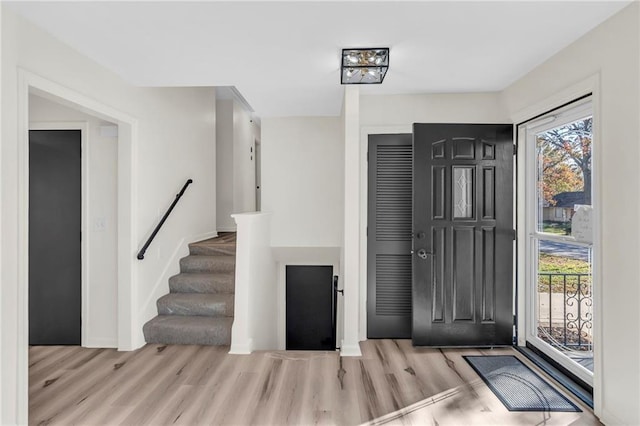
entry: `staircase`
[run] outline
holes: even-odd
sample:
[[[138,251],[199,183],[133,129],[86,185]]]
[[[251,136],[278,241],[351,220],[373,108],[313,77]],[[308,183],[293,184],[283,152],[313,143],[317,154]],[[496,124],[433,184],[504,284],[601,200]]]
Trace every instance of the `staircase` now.
[[[169,279],[170,293],[157,300],[158,315],[143,326],[146,343],[209,345],[231,345],[231,327],[233,322],[236,237],[236,233],[221,233],[219,237],[189,244],[190,255],[180,260],[180,273]]]

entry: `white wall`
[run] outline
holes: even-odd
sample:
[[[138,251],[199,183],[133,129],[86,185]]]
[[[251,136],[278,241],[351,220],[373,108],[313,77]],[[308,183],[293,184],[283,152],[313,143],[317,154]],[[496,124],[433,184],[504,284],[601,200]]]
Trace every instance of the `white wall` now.
[[[254,127],[250,116],[246,111],[238,102],[234,101],[233,112],[233,148],[234,156],[233,160],[234,174],[234,213],[254,212],[256,210],[255,201],[255,163],[254,148],[256,136],[254,132]]]
[[[230,214],[252,212],[256,210],[255,199],[256,195],[255,158],[255,140],[259,138],[260,127],[254,124],[249,114],[240,103],[233,99],[217,100],[217,123],[216,127],[217,141],[217,186],[218,190],[217,205],[217,231],[235,231],[236,225]]]
[[[273,213],[272,222],[272,246],[338,247],[342,246],[343,201],[344,151],[340,117],[288,117],[286,118],[264,118],[261,125],[262,181],[262,211]]]
[[[595,300],[601,305],[602,317],[594,319],[601,324],[602,338],[600,344],[602,387],[596,390],[596,412],[605,424],[640,424],[640,341],[637,331],[640,327],[640,287],[637,282],[640,275],[640,234],[634,229],[640,217],[640,207],[638,166],[640,159],[640,102],[639,67],[640,59],[639,30],[640,12],[638,3],[633,3],[506,89],[503,94],[504,104],[517,120],[523,119],[523,110],[531,116],[541,112],[536,107],[589,77],[598,74],[599,89],[595,107],[597,120],[594,124],[597,135],[595,153],[601,156],[595,160],[600,165],[599,176],[594,175],[595,181],[594,189],[600,196],[600,204],[601,256],[596,258],[596,265],[601,267],[601,300]]]
[[[88,236],[82,239],[88,242],[88,306],[88,317],[83,317],[82,326],[86,339],[82,344],[93,347],[117,347],[117,341],[117,146],[118,142],[117,137],[106,137],[101,135],[100,126],[116,126],[114,124],[72,109],[32,94],[29,98],[29,122],[86,122],[88,129],[85,148],[89,152],[88,177],[88,200],[82,200],[87,203],[89,214],[87,228]],[[104,228],[97,228],[98,219],[105,224]]]
[[[498,93],[478,93],[476,94],[430,94],[414,95],[362,96],[360,102],[360,122],[362,127],[409,126],[414,123],[448,123],[452,122],[463,123],[511,123],[510,118],[506,109],[502,103]]]
[[[217,224],[216,229],[220,232],[236,231],[236,225],[231,215],[234,211],[234,148],[233,115],[234,109],[233,100],[217,100],[216,105],[216,147],[217,151],[216,160],[216,184],[217,188],[216,197]]]
[[[155,295],[167,291],[164,276],[178,270],[178,264],[167,266],[170,256],[191,238],[214,235],[215,229],[215,136],[215,90],[206,88],[162,89],[132,87],[113,74],[17,16],[6,8],[2,9],[2,152],[1,202],[2,210],[2,319],[2,417],[0,423],[7,424],[26,421],[27,379],[27,348],[19,342],[24,342],[24,325],[17,315],[27,308],[17,306],[24,298],[24,283],[17,251],[24,236],[17,234],[25,219],[18,208],[24,198],[24,190],[21,186],[20,145],[18,104],[27,103],[19,94],[19,68],[27,70],[72,92],[135,118],[136,127],[130,138],[134,148],[132,178],[136,184],[132,191],[137,195],[133,200],[133,238],[142,244],[187,178],[192,178],[194,183],[189,189],[150,249],[145,260],[133,263],[131,289],[134,317],[130,326],[131,338],[130,347],[142,345],[142,324],[154,311]],[[133,249],[122,256],[136,256]]]

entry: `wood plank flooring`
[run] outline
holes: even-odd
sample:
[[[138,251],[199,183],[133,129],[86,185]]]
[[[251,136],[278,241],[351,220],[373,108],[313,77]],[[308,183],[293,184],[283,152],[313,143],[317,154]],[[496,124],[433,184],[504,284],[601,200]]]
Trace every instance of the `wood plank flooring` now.
[[[509,412],[460,356],[475,354],[514,354],[522,359],[517,352],[509,348],[489,350],[413,348],[409,340],[370,340],[362,343],[363,357],[340,358],[336,352],[301,352],[287,351],[257,352],[250,355],[228,355],[228,347],[147,345],[135,352],[119,352],[115,350],[57,346],[30,347],[29,352],[29,424],[92,425],[351,425],[355,424],[470,425],[595,425],[599,423],[590,410],[574,398],[569,398],[582,408],[582,413]],[[543,373],[523,359],[527,364],[544,377]]]

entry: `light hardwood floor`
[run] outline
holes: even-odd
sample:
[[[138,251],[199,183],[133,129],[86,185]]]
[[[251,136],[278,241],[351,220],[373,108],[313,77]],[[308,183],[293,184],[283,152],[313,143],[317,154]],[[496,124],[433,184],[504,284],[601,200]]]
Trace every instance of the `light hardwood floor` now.
[[[112,349],[94,349],[55,346],[30,348],[29,424],[136,425],[193,425],[216,424],[242,425],[381,424],[444,425],[599,425],[589,408],[570,397],[584,412],[576,413],[508,412],[461,356],[475,354],[515,354],[529,365],[517,352],[509,348],[491,350],[414,348],[409,340],[370,340],[362,343],[363,357],[341,358],[334,352],[259,352],[249,355],[228,355],[228,347],[148,345],[134,352],[118,352]]]

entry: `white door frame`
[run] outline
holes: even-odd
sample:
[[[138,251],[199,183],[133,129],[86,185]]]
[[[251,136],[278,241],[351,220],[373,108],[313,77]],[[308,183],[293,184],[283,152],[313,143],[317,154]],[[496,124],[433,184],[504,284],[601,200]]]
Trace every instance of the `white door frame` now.
[[[137,173],[135,162],[138,140],[138,122],[136,118],[52,81],[18,67],[18,232],[17,256],[18,260],[18,322],[17,326],[18,330],[16,353],[17,361],[17,403],[18,417],[26,422],[28,415],[28,337],[29,333],[28,314],[28,223],[29,207],[28,203],[29,187],[29,94],[32,93],[92,115],[119,124],[118,159],[118,233],[118,350],[134,350],[133,331],[139,327],[136,312],[137,276],[134,262],[137,245],[135,238],[137,234],[135,220],[137,213],[136,201]]]
[[[592,148],[593,157],[592,162],[592,182],[593,200],[596,205],[601,206],[601,170],[602,146],[599,122],[601,98],[600,91],[600,75],[596,74],[558,92],[552,96],[513,114],[511,118],[514,123],[523,123],[546,112],[567,104],[588,94],[592,94],[592,108],[594,120],[593,127],[593,137],[596,142]],[[527,174],[526,169],[527,157],[524,153],[517,156],[517,194],[521,194],[517,199],[517,296],[517,320],[518,346],[526,346],[526,315],[528,311],[526,304],[526,281],[531,274],[527,269],[527,257],[529,236],[527,234],[527,213],[526,190]],[[594,410],[596,416],[601,417],[602,403],[602,303],[602,285],[595,285],[593,291],[593,308],[594,370],[593,374]],[[594,232],[594,244],[593,257],[594,267],[592,272],[593,282],[602,283],[602,276],[600,267],[602,263],[601,242],[601,209],[596,209],[593,216]],[[526,147],[525,135],[520,132],[518,136],[518,147]]]
[[[528,262],[527,266],[526,289],[526,322],[525,327],[526,339],[547,355],[554,358],[558,363],[585,382],[592,385],[593,378],[584,367],[578,365],[562,356],[558,356],[559,352],[553,349],[538,337],[537,332],[536,305],[537,293],[537,267],[537,252],[534,245],[534,240],[541,240],[565,242],[584,247],[589,247],[593,245],[577,242],[571,237],[552,237],[536,232],[536,214],[537,194],[530,189],[535,187],[537,178],[535,169],[536,155],[535,140],[532,144],[532,136],[549,128],[572,122],[582,117],[586,114],[593,115],[590,99],[571,106],[569,111],[558,111],[555,115],[563,115],[557,119],[553,116],[552,121],[541,118],[539,122],[533,121],[532,123],[520,126],[527,139],[523,141],[525,155],[527,159],[526,182],[528,191],[524,191],[527,205],[525,215],[527,223],[527,241],[525,257]],[[592,280],[594,290],[600,283]],[[593,150],[599,141],[594,139]],[[600,266],[593,262],[593,266],[596,270]],[[594,203],[598,209],[599,204]],[[594,155],[591,160],[595,160]]]

